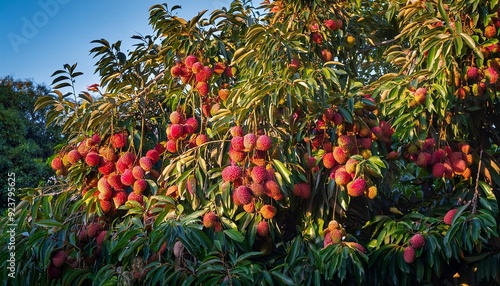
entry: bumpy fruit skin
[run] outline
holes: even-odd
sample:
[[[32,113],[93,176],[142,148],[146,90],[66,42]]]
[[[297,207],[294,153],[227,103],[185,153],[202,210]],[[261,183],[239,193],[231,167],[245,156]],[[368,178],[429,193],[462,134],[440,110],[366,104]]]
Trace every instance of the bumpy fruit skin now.
[[[264,185],[265,191],[268,196],[276,200],[281,200],[283,197],[283,193],[282,195],[281,190],[279,184],[274,180],[267,180]]]
[[[422,87],[416,90],[414,94],[414,98],[418,104],[424,104],[426,100],[427,89]]]
[[[104,175],[108,175],[114,171],[115,171],[115,163],[110,161],[107,161],[103,159],[100,162],[98,169],[99,172]]]
[[[271,138],[266,135],[261,135],[257,137],[255,149],[258,150],[262,151],[266,151],[270,150],[272,146],[272,142]]]
[[[341,167],[342,168],[337,169],[334,174],[334,179],[336,184],[341,186],[345,186],[350,182],[352,181],[352,178],[350,174],[346,172],[345,168]]]
[[[469,67],[467,71],[467,77],[469,80],[473,80],[477,78],[479,73],[479,69],[476,67]]]
[[[88,153],[85,159],[85,161],[88,165],[92,167],[97,166],[99,165],[101,158],[98,153],[93,152],[89,152],[91,153]]]
[[[229,182],[233,182],[242,177],[242,171],[240,167],[238,166],[231,165],[224,168],[222,172],[222,177],[224,181]]]
[[[377,196],[378,192],[378,190],[376,186],[370,186],[367,191],[367,196],[369,199],[373,199]]]
[[[293,190],[294,195],[295,195],[303,199],[307,199],[310,197],[311,193],[311,189],[308,183],[299,183],[299,184],[295,184]]]
[[[79,152],[75,149],[74,149],[70,151],[69,151],[67,155],[68,159],[68,162],[73,165],[80,161],[81,160],[81,156]]]
[[[329,169],[333,168],[336,164],[336,162],[335,160],[332,152],[328,152],[330,153],[325,153],[322,159],[323,165],[325,168]]]
[[[352,197],[357,197],[363,195],[366,189],[367,188],[365,179],[361,178],[358,178],[353,181],[347,184],[347,190],[348,194]]]
[[[111,199],[112,195],[113,195],[113,191],[107,180],[107,177],[105,176],[100,179],[99,178],[98,184],[99,196],[98,196],[100,200],[107,200]]]
[[[181,113],[177,111],[173,111],[169,116],[169,118],[172,124],[179,124],[183,123],[184,119],[184,117]]]
[[[265,167],[259,166],[255,166],[252,168],[251,175],[252,181],[255,183],[263,183],[267,176],[267,171]]]
[[[144,204],[143,198],[142,194],[138,194],[134,192],[131,192],[128,196],[128,201],[135,201],[142,205]]]
[[[171,135],[172,139],[176,140],[183,136],[184,134],[184,129],[183,125],[179,124],[171,124],[170,127]]]
[[[312,34],[311,32],[311,40],[315,43],[319,45],[322,44],[323,40],[323,39],[322,35],[317,32],[313,32]]]
[[[196,85],[196,89],[202,97],[208,95],[209,91],[209,87],[208,83],[204,82],[198,82]]]
[[[448,211],[445,215],[443,219],[443,222],[448,225],[451,225],[453,220],[453,218],[455,214],[457,211],[457,209],[452,209]]]
[[[244,138],[243,143],[246,152],[252,151],[255,147],[257,139],[257,137],[256,135],[252,133],[247,133],[249,134],[244,135],[243,140]]]
[[[146,154],[146,158],[147,156],[150,160],[151,158],[152,163],[155,164],[159,159],[160,154],[159,153],[157,150],[151,149],[153,150],[148,150]]]
[[[195,63],[199,61],[197,57],[193,55],[189,55],[185,58],[184,62],[187,68],[191,69],[194,63]]]
[[[239,151],[243,151],[245,149],[244,144],[244,138],[241,136],[236,136],[231,139],[231,146],[234,150]]]
[[[213,73],[212,69],[210,67],[206,66],[204,66],[196,75],[196,81],[199,82],[206,82],[212,77]]]
[[[139,179],[135,181],[133,185],[133,192],[135,192],[139,194],[141,194],[146,190],[148,185],[146,180],[144,179]]]
[[[229,130],[232,137],[240,136],[244,136],[244,131],[242,127],[240,126],[234,126],[229,129],[231,130]]]
[[[268,222],[264,221],[262,221],[258,223],[257,228],[257,234],[262,237],[267,237],[269,234],[269,226]]]
[[[445,176],[446,170],[445,166],[441,163],[437,163],[433,165],[432,173],[435,178],[441,178]]]
[[[260,212],[263,218],[266,219],[272,219],[276,214],[277,210],[274,206],[270,205],[263,205],[260,210]]]
[[[336,146],[333,150],[333,156],[335,160],[339,164],[345,164],[349,158],[349,156],[347,152],[342,148],[338,146]]]
[[[126,169],[121,176],[121,181],[123,185],[128,186],[132,186],[135,181],[136,180],[133,175],[131,170],[130,169]]]
[[[119,191],[115,193],[113,197],[113,202],[116,209],[125,204],[128,198],[128,194],[124,191]]]
[[[60,157],[56,157],[52,160],[51,165],[52,169],[55,170],[61,170],[64,166],[61,158]]]
[[[145,173],[143,168],[139,166],[134,166],[132,170],[132,174],[135,179],[143,179],[145,177]]]
[[[153,165],[153,164],[152,160],[148,157],[141,157],[139,161],[140,166],[145,170],[143,171],[150,171],[152,169]]]
[[[196,137],[195,142],[196,146],[200,146],[209,141],[209,139],[207,135],[205,134],[198,134]]]
[[[115,133],[110,139],[111,145],[116,149],[120,149],[124,147],[126,145],[127,141],[127,136],[123,133]]]
[[[213,212],[207,212],[203,217],[203,224],[206,228],[210,228],[214,226],[218,219],[215,213]]]
[[[87,224],[86,231],[87,235],[89,238],[93,238],[96,237],[101,230],[102,228],[101,224],[97,222],[93,222],[88,225]]]
[[[408,246],[404,248],[403,257],[406,263],[410,264],[414,262],[416,257],[416,254],[415,249],[410,246]]]
[[[418,250],[424,247],[425,245],[425,237],[421,234],[417,233],[410,238],[410,246],[416,250]]]
[[[254,196],[257,197],[261,197],[265,195],[265,190],[263,185],[258,183],[252,183],[250,186],[251,191]]]
[[[251,190],[247,187],[242,185],[242,186],[237,187],[234,191],[233,195],[235,203],[238,205],[245,205],[251,203],[252,199],[252,195]]]
[[[484,36],[489,39],[495,37],[496,35],[496,27],[493,25],[488,25],[487,27],[486,25],[484,32]]]
[[[59,250],[53,255],[52,259],[52,263],[57,267],[60,267],[66,262],[68,255],[65,251],[61,250]]]

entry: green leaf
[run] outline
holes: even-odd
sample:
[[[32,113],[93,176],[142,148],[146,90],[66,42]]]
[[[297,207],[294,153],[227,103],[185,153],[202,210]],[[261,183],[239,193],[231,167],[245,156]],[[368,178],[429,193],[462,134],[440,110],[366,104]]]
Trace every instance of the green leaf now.
[[[224,232],[228,237],[237,242],[243,242],[245,238],[244,237],[237,229],[227,229],[229,230],[224,230]]]

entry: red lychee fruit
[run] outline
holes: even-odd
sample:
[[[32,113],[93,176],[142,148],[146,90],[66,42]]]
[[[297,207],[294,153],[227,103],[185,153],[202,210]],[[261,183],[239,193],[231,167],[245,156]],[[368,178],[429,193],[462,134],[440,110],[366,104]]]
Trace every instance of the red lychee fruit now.
[[[444,215],[443,222],[448,225],[451,225],[454,217],[457,211],[457,209],[451,209]]]
[[[242,177],[242,171],[240,167],[238,166],[232,165],[224,168],[222,172],[222,177],[224,181],[229,182],[233,182]]]
[[[184,118],[183,114],[177,111],[173,111],[169,116],[169,118],[172,124],[182,124],[184,120]]]
[[[347,184],[347,189],[348,195],[350,195],[352,197],[357,197],[363,195],[367,187],[366,180],[362,178],[358,178]]]
[[[111,145],[116,149],[120,149],[124,147],[126,145],[127,141],[127,137],[125,133],[117,133],[112,136],[111,135],[110,141]]]
[[[96,238],[96,243],[98,247],[101,247],[102,246],[105,239],[108,231],[106,230],[102,230],[104,231],[99,232],[98,236]]]
[[[255,149],[257,150],[266,151],[270,150],[272,146],[272,142],[271,138],[266,135],[259,135],[256,141]]]
[[[415,249],[410,246],[408,246],[404,248],[403,255],[404,261],[409,264],[413,263],[416,258],[416,254]]]
[[[364,138],[360,138],[358,141],[360,147],[366,149],[370,150],[372,146],[372,142],[373,142],[371,138],[366,137]],[[371,131],[370,132],[371,134]]]
[[[371,186],[369,187],[368,188],[366,194],[369,199],[373,199],[377,196],[378,192],[378,190],[377,186]]]
[[[332,152],[328,152],[330,153],[325,153],[322,159],[323,166],[328,169],[329,169],[333,168],[336,164],[337,163],[335,160]]]
[[[312,42],[313,42],[319,45],[322,44],[323,38],[321,34],[317,32],[313,32],[312,34],[311,32],[311,38]]]
[[[217,62],[214,66],[214,72],[218,75],[220,75],[224,73],[226,69],[226,65],[222,62]]]
[[[231,147],[228,153],[229,156],[232,161],[237,162],[242,162],[246,157],[246,153],[243,151],[237,151],[235,150]]]
[[[131,170],[130,169],[126,169],[122,174],[121,177],[121,181],[123,185],[128,186],[132,186],[135,181],[136,180],[133,175]]]
[[[433,167],[432,171],[433,177],[437,178],[441,178],[445,176],[446,169],[444,165],[441,163],[437,163],[433,165]]]
[[[472,66],[467,69],[467,78],[470,80],[474,80],[478,77],[479,73],[479,69],[476,67],[472,67]]]
[[[153,165],[153,161],[148,157],[141,157],[139,161],[139,163],[142,169],[144,169],[144,171],[150,171],[152,169]]]
[[[334,179],[336,184],[341,186],[345,186],[350,182],[352,181],[352,176],[348,173],[346,172],[345,168],[340,168],[336,170],[333,175],[334,175]]]
[[[352,136],[344,135],[340,135],[338,138],[338,144],[346,153],[350,154],[354,153],[353,152],[356,148],[355,138]]]
[[[125,203],[128,199],[128,194],[124,191],[119,191],[115,193],[113,197],[113,202],[116,209],[125,204]]]
[[[332,237],[329,235],[329,231],[327,230],[328,232],[326,233],[325,234],[323,247],[326,248],[328,246],[333,244]]]
[[[336,244],[341,242],[344,235],[344,232],[340,229],[332,229],[328,234],[331,238],[332,244]]]
[[[434,165],[434,164],[442,162],[443,159],[446,155],[446,151],[442,149],[438,149],[432,153],[432,156],[430,161],[429,164]]]
[[[262,237],[267,237],[269,234],[269,225],[267,221],[262,221],[258,223],[257,228],[257,234]]]
[[[418,88],[414,93],[414,99],[420,104],[424,104],[426,100],[427,89],[422,87],[420,88]]]
[[[131,152],[126,152],[121,155],[119,160],[121,160],[126,166],[131,167],[133,166],[136,159],[136,156]]]
[[[52,262],[48,264],[47,270],[47,274],[50,279],[55,280],[60,279],[62,275],[62,271],[60,267],[56,267]]]
[[[123,189],[123,185],[121,182],[121,177],[120,175],[116,173],[112,173],[107,176],[107,180],[109,185],[114,189],[116,190],[120,190]]]
[[[195,87],[198,92],[202,97],[208,95],[209,91],[209,85],[205,82],[197,82]]]
[[[245,149],[244,144],[244,138],[241,136],[236,136],[231,139],[231,146],[234,150],[239,151],[243,151]]]
[[[272,219],[276,214],[277,210],[274,206],[270,205],[264,205],[260,208],[260,212],[263,218],[266,219]]]
[[[425,245],[425,238],[422,234],[418,233],[417,233],[410,238],[410,244],[413,249],[418,250],[424,247]]]
[[[467,166],[465,161],[460,159],[460,160],[451,161],[451,166],[453,170],[453,172],[457,174],[461,174],[466,170]]]
[[[197,62],[193,64],[191,69],[192,73],[196,74],[202,70],[203,66],[203,64],[199,62]]]
[[[488,25],[487,27],[486,25],[484,32],[484,36],[489,39],[492,38],[494,38],[496,35],[496,27],[493,25]]]
[[[207,66],[204,66],[196,75],[196,81],[199,82],[208,82],[212,76],[213,74],[213,72],[211,68]]]
[[[184,135],[184,130],[183,125],[179,124],[172,124],[170,126],[171,136],[175,141]]]
[[[350,174],[355,174],[356,172],[357,167],[360,161],[357,159],[353,158],[349,158],[345,164],[345,171]]]
[[[97,222],[93,222],[86,226],[86,231],[88,238],[92,239],[92,238],[96,237],[101,230],[102,228],[101,224]]]
[[[240,136],[244,136],[244,131],[242,127],[240,126],[234,126],[229,129],[231,130],[229,130],[232,137]]]
[[[430,154],[426,152],[421,152],[418,156],[416,161],[415,164],[420,167],[424,168],[428,166],[430,162],[432,157],[431,154]]]
[[[281,190],[279,185],[276,181],[272,180],[267,180],[264,184],[264,189],[267,195],[272,198],[279,198],[276,200],[278,200],[282,197]]]
[[[107,180],[107,178],[108,177],[104,176],[100,178],[98,182],[99,198],[101,200],[110,200],[113,195],[113,191],[110,185]]]
[[[259,166],[254,166],[252,169],[251,173],[251,177],[254,183],[259,183],[257,184],[263,183],[267,176],[267,171],[265,167]]]
[[[61,250],[57,250],[59,251],[55,252],[52,258],[52,263],[57,267],[61,267],[66,261],[68,257],[68,255],[65,251]]]
[[[252,133],[247,133],[249,134],[244,135],[243,140],[244,150],[248,152],[253,150],[255,147],[257,139],[257,137],[256,135]]]
[[[115,163],[110,161],[107,161],[103,159],[101,159],[98,169],[99,172],[104,175],[107,175],[115,171]]]
[[[294,73],[300,68],[301,64],[300,60],[296,58],[294,58],[290,61],[292,62],[288,65],[290,71]]]
[[[128,196],[128,201],[134,201],[142,205],[144,204],[143,196],[144,195],[133,192],[131,192]]]
[[[199,61],[197,57],[193,55],[189,55],[185,58],[184,62],[185,66],[189,69],[192,69],[193,64]]]
[[[299,184],[295,184],[292,193],[293,191],[293,194],[303,199],[307,199],[310,197],[311,193],[311,189],[309,184],[305,183],[297,183]]]
[[[218,93],[219,98],[223,101],[227,100],[227,97],[228,99],[230,93],[229,89],[225,88],[223,88],[219,90]]]
[[[113,204],[110,200],[101,200],[100,198],[99,203],[99,205],[101,209],[104,213],[108,213],[109,212],[112,210]]]
[[[193,133],[197,131],[199,126],[198,120],[194,117],[190,117],[185,120],[185,125],[191,126],[191,127],[189,131],[191,132],[189,133]]]
[[[91,167],[98,166],[101,160],[101,158],[99,154],[95,152],[89,152],[85,158],[85,162]]]
[[[494,84],[498,81],[499,77],[499,74],[497,70],[493,67],[489,67],[485,69],[484,73],[486,77],[489,81],[490,84]]]
[[[146,180],[144,179],[139,179],[135,181],[133,185],[133,191],[137,193],[142,194],[147,188],[148,184]]]
[[[332,60],[333,56],[333,54],[327,49],[323,49],[321,52],[321,56],[323,60],[323,61],[327,62]],[[331,120],[333,119],[333,114],[332,113],[332,118],[328,119]]]
[[[209,139],[207,135],[205,134],[198,134],[196,137],[195,142],[196,146],[200,146],[209,141]]]
[[[252,193],[255,197],[261,197],[266,194],[265,189],[263,185],[258,183],[253,183],[250,185],[250,189]]]
[[[175,140],[171,139],[172,140],[168,140],[166,146],[166,150],[171,153],[176,153],[177,151],[177,144]]]
[[[216,214],[214,212],[210,211],[210,212],[205,213],[203,217],[203,223],[204,227],[209,228],[213,227],[218,220],[218,218]]]
[[[250,213],[254,213],[255,211],[255,203],[253,200],[248,204],[243,205],[243,210],[244,208],[245,212]]]
[[[176,78],[180,76],[181,76],[182,72],[182,66],[180,65],[175,65],[171,67],[170,72],[172,76],[172,77]]]
[[[235,203],[238,205],[244,205],[249,204],[252,200],[252,194],[249,188],[243,185],[236,188],[233,193],[233,196],[235,200],[235,202],[239,202],[241,204]]]
[[[56,170],[60,170],[63,169],[64,165],[61,158],[59,157],[53,157],[55,158],[51,161],[51,165],[52,169]]]
[[[336,146],[333,150],[333,156],[335,160],[339,164],[345,164],[349,158],[349,157],[348,153],[338,146]]]
[[[81,156],[79,152],[75,149],[72,150],[67,153],[68,162],[73,165],[80,161],[81,160]]]
[[[152,150],[148,150],[146,154],[146,157],[150,159],[151,159],[152,163],[154,164],[159,160],[159,156],[160,156],[158,151],[153,149]]]

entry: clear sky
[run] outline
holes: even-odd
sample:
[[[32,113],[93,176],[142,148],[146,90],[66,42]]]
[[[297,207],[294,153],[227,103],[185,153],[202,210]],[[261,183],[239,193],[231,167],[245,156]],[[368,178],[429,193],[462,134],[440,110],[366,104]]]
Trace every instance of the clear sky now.
[[[129,38],[137,34],[147,35],[152,33],[152,28],[148,25],[149,9],[152,5],[166,2],[170,8],[175,5],[182,5],[182,10],[175,10],[179,16],[189,19],[204,9],[211,11],[230,4],[232,0],[163,0],[159,1],[149,0],[0,0],[0,77],[12,76],[16,79],[28,79],[41,84],[51,85],[52,80],[51,75],[55,70],[62,69],[63,65],[78,63],[77,69],[85,74],[77,79],[77,91],[84,89],[88,85],[99,82],[99,78],[94,73],[94,65],[95,61],[89,53],[93,46],[90,41],[103,38],[112,43],[122,39],[122,50],[126,51],[136,41]]]

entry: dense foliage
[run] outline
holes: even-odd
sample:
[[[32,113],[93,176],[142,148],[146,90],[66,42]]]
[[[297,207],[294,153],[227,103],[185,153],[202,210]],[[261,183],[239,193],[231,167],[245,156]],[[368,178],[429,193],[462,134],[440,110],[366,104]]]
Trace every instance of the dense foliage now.
[[[463,283],[474,284],[500,283],[500,252],[498,199],[500,186],[499,147],[499,54],[498,31],[500,24],[497,1],[386,1],[352,2],[322,1],[266,1],[259,10],[242,1],[234,1],[229,8],[200,13],[190,20],[179,18],[166,4],[150,7],[150,22],[156,34],[136,37],[135,49],[124,53],[120,42],[94,41],[92,52],[101,81],[78,94],[71,89],[80,74],[74,65],[54,72],[54,93],[38,100],[36,109],[49,108],[48,122],[62,127],[68,139],[51,162],[59,182],[51,186],[26,190],[17,210],[17,283],[24,284],[70,285],[76,284],[117,285],[323,285],[351,284],[388,285]],[[2,263],[9,253],[1,252]],[[2,231],[2,240],[10,238]]]
[[[38,86],[30,81],[15,80],[11,77],[0,78],[0,155],[0,174],[6,179],[9,172],[17,174],[16,183],[19,187],[35,187],[48,181],[53,176],[53,172],[46,162],[53,154],[55,145],[62,142],[60,130],[57,126],[46,126],[46,109],[34,111],[35,102],[38,98],[49,94],[49,90],[43,86]],[[4,209],[6,205],[5,193],[7,189],[1,189],[0,209]]]

